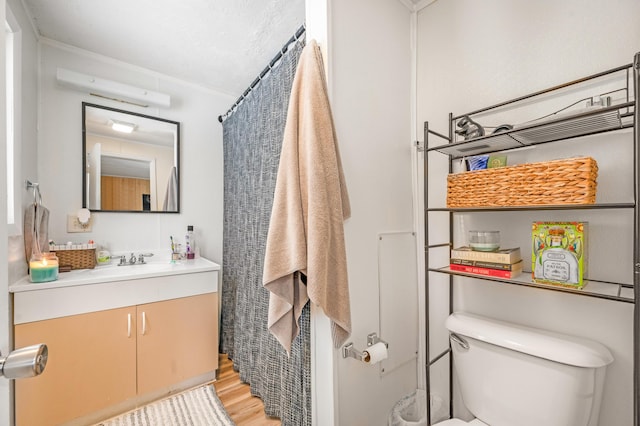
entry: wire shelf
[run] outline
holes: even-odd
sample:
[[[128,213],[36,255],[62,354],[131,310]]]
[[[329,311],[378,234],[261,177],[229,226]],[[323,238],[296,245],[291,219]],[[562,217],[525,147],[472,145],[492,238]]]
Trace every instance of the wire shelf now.
[[[491,281],[507,284],[517,285],[536,288],[569,293],[578,295],[631,303],[634,303],[633,286],[628,284],[591,280],[586,280],[583,288],[579,289],[557,285],[543,284],[534,282],[531,277],[531,272],[522,272],[518,277],[511,279],[505,279],[456,271],[452,271],[449,267],[443,267],[441,268],[429,268],[429,272],[436,272],[465,277]]]
[[[628,115],[628,109],[634,106],[633,101],[619,104],[555,118],[515,128],[511,130],[496,134],[492,134],[472,139],[436,146],[427,151],[437,151],[455,158],[501,151],[595,134],[623,128],[632,127],[633,123],[622,120],[623,115]]]

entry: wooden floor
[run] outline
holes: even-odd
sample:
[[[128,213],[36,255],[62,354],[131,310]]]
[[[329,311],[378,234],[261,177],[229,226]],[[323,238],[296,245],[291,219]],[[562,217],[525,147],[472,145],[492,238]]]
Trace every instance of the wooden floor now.
[[[214,383],[217,393],[227,412],[235,423],[239,426],[281,426],[280,419],[267,417],[264,412],[264,406],[260,398],[251,395],[249,385],[241,382],[238,373],[234,372],[232,362],[228,359],[226,354],[219,354],[219,364],[218,379]]]

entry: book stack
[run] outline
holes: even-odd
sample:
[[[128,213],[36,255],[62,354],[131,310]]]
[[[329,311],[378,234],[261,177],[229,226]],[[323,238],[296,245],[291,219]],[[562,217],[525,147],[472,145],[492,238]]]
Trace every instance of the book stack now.
[[[522,272],[523,268],[523,262],[521,257],[520,248],[514,248],[502,249],[492,252],[478,251],[465,246],[451,250],[450,266],[450,270],[454,271],[486,276],[509,279],[514,278]]]

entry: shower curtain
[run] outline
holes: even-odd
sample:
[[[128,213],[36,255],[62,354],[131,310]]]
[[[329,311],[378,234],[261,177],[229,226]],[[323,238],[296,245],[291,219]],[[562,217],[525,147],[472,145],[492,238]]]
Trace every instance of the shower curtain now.
[[[292,44],[282,58],[223,122],[224,164],[224,216],[221,351],[229,356],[242,381],[250,384],[252,394],[260,397],[264,401],[266,415],[280,417],[283,426],[300,426],[311,425],[310,331],[310,316],[308,303],[304,309],[300,322],[301,332],[294,342],[289,356],[267,328],[269,293],[262,285],[264,256],[290,92],[298,60],[304,45],[303,39]]]

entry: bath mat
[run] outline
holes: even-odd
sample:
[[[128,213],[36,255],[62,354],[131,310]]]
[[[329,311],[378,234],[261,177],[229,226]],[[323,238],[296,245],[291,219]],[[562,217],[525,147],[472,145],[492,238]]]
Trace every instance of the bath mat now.
[[[231,426],[235,425],[225,410],[212,385],[206,385],[154,402],[114,418],[101,422],[96,426]]]

